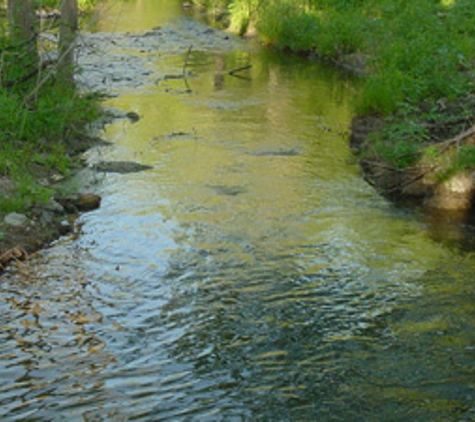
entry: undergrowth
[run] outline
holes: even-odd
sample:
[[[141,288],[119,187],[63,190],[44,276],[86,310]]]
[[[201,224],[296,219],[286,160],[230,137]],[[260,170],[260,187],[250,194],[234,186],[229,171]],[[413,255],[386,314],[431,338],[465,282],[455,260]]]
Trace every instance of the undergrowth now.
[[[97,117],[97,102],[91,97],[86,97],[78,94],[74,87],[63,86],[55,80],[54,73],[45,72],[22,82],[22,79],[31,69],[31,64],[23,60],[26,56],[20,47],[11,44],[6,31],[1,31],[0,36],[0,52],[1,56],[0,71],[2,78],[0,86],[0,211],[6,212],[15,211],[23,211],[33,204],[45,202],[50,198],[52,191],[44,181],[44,176],[53,173],[67,175],[74,165],[70,156],[69,151],[76,138],[83,135],[85,126]],[[5,81],[21,81],[10,86]]]

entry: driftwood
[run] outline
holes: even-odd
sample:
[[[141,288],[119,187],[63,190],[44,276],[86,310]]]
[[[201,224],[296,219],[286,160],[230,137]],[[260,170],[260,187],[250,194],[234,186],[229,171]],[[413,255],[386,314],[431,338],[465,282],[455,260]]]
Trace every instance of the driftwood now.
[[[190,45],[187,51],[187,53],[184,62],[182,72],[184,80],[185,78],[186,80],[186,69],[188,65],[189,58],[193,47],[193,45]]]

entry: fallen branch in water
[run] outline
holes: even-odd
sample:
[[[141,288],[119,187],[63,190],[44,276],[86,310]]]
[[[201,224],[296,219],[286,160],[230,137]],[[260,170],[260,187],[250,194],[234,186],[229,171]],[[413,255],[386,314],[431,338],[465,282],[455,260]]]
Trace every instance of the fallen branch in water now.
[[[243,66],[232,70],[228,72],[228,75],[234,75],[239,72],[252,68],[252,66],[250,63],[249,65]]]

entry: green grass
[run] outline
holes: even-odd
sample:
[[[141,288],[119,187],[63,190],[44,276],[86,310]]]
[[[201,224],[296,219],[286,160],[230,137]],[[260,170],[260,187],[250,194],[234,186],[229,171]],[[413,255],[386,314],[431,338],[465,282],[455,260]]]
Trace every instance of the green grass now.
[[[97,117],[97,105],[95,101],[78,95],[74,90],[60,87],[50,82],[37,92],[35,100],[28,95],[37,88],[32,84],[14,90],[0,89],[0,177],[8,177],[15,185],[14,191],[0,197],[0,211],[20,211],[34,204],[48,201],[52,190],[44,186],[40,181],[42,174],[49,172],[67,175],[74,165],[68,153],[68,145],[75,142],[75,138],[83,134],[85,125]]]
[[[61,86],[60,80],[55,78],[54,70],[47,76],[49,70],[26,81],[13,85],[7,83],[19,80],[37,66],[37,58],[23,41],[19,43],[10,38],[6,19],[1,19],[0,27],[0,177],[11,181],[15,187],[5,192],[0,192],[0,211],[24,211],[31,205],[47,201],[53,191],[42,182],[50,174],[67,175],[75,166],[74,160],[69,153],[78,138],[84,138],[85,126],[98,117],[98,100],[92,96],[81,96],[73,86]],[[54,9],[59,7],[57,0],[36,1],[36,6]],[[79,0],[80,11],[85,11],[97,4],[98,0]],[[0,0],[0,5],[6,6],[6,0]]]

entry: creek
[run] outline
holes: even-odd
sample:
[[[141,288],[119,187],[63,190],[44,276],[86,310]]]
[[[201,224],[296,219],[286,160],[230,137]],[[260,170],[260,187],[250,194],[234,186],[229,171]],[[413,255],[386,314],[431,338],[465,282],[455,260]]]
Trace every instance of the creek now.
[[[103,197],[101,209],[81,215],[77,234],[62,239],[27,262],[10,269],[0,277],[0,419],[7,421],[221,421],[475,421],[475,260],[472,225],[449,221],[447,216],[420,216],[417,211],[390,203],[365,182],[348,146],[348,129],[359,81],[317,62],[272,51],[212,29],[185,14],[178,1],[135,0],[116,4],[95,26],[90,42],[108,51],[99,61],[104,73],[112,56],[134,72],[101,74],[85,71],[85,77],[96,78],[112,95],[103,105],[137,113],[141,120],[118,119],[105,127],[101,136],[113,144],[92,149],[87,156],[91,167],[102,161],[135,161],[152,169],[130,173],[84,171],[72,183],[88,186]],[[252,66],[230,75],[229,70]]]

